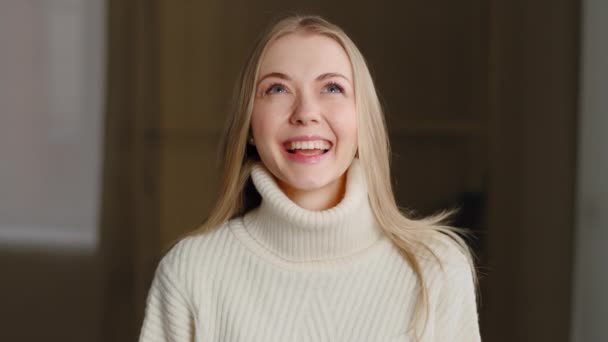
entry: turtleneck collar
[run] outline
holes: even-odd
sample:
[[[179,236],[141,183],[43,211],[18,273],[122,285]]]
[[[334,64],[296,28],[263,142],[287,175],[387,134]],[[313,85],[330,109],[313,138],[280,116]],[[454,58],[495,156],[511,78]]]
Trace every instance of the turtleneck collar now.
[[[247,213],[243,218],[246,229],[250,235],[272,253],[285,260],[298,262],[331,260],[351,256],[369,247],[380,238],[383,234],[374,216],[369,203],[365,176],[359,160],[355,158],[347,172],[345,195],[335,207],[320,211],[310,211],[299,206],[287,197],[279,187],[271,173],[261,164],[257,164],[253,167],[251,175],[253,183],[262,198],[260,206]]]

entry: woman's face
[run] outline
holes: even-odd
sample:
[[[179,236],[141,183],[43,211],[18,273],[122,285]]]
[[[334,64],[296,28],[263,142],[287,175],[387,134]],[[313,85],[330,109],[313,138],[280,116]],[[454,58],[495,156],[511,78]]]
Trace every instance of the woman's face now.
[[[271,44],[261,62],[251,121],[252,133],[257,150],[263,163],[276,178],[280,186],[285,190],[309,191],[333,187],[339,182],[352,162],[357,150],[357,126],[352,67],[349,58],[341,46],[333,39],[320,35],[295,33],[283,36]]]

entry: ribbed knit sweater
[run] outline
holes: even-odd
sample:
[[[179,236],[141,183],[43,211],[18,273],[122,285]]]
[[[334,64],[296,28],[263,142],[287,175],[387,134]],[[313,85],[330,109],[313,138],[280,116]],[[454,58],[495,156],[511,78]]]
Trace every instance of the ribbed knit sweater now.
[[[414,271],[379,227],[370,207],[362,168],[356,158],[348,171],[344,198],[336,207],[322,211],[309,211],[298,206],[283,193],[269,172],[261,165],[254,166],[251,178],[262,199],[260,206],[208,232],[181,240],[163,258],[158,267],[148,296],[145,316],[139,341],[212,342],[272,342],[313,341],[326,342],[415,341],[411,325],[419,286]],[[431,258],[421,257],[420,261],[428,290],[430,306],[427,327],[421,341],[468,342],[480,341],[475,291],[471,271],[464,256],[449,239],[433,239],[430,245],[443,262],[444,270]]]

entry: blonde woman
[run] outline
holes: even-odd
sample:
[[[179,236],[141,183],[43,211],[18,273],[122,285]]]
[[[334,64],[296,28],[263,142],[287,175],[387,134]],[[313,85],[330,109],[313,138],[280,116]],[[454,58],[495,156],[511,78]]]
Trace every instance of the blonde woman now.
[[[140,341],[328,341],[414,341],[471,342],[480,340],[476,300],[476,276],[472,256],[456,229],[442,225],[443,216],[414,221],[400,212],[392,193],[389,166],[389,148],[383,114],[369,71],[359,50],[341,29],[318,16],[290,16],[277,22],[259,41],[241,75],[239,94],[224,144],[225,160],[221,195],[207,222],[197,231],[177,243],[159,263],[149,295]]]

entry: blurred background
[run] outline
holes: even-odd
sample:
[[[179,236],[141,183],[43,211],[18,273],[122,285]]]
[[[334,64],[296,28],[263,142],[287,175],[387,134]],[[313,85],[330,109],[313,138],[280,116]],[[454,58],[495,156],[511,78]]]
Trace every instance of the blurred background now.
[[[0,0],[0,337],[0,341],[134,341],[138,336],[146,296],[154,270],[165,248],[180,235],[202,224],[216,195],[218,180],[218,146],[238,71],[259,32],[278,14],[290,11],[319,14],[345,28],[367,58],[387,113],[393,153],[393,176],[400,205],[423,215],[448,206],[461,208],[454,224],[474,230],[475,238],[469,241],[478,256],[481,289],[480,316],[483,341],[608,341],[608,104],[608,2],[600,0],[438,0],[318,1],[234,0]]]

